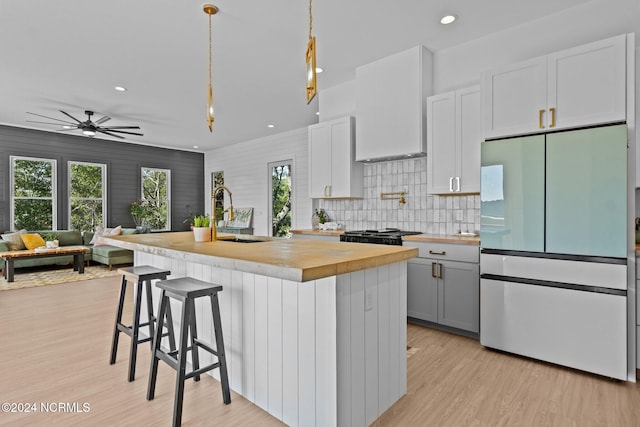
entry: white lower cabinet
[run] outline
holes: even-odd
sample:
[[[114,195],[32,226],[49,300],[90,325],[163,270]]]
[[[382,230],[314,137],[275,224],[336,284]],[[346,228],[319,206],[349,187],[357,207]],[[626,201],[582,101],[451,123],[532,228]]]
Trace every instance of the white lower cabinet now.
[[[407,275],[407,313],[408,317],[458,329],[477,334],[479,330],[479,249],[476,245],[441,244],[404,242],[406,246],[418,247],[420,251],[419,257],[409,260]]]

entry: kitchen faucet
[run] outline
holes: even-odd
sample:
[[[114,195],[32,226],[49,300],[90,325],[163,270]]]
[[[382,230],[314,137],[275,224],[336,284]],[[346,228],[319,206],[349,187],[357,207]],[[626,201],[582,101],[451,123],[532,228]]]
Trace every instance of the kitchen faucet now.
[[[223,185],[217,185],[214,189],[212,193],[212,238],[212,242],[217,240],[216,204],[216,194],[221,190],[226,190],[228,194],[230,199],[230,203],[228,209],[223,211],[223,213],[229,210],[229,221],[233,221],[235,218],[232,201],[232,193],[228,188]]]

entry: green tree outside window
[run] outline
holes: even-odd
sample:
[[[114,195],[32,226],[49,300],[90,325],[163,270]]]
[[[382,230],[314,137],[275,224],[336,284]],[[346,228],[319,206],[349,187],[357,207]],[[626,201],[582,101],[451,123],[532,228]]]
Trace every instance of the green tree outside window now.
[[[12,182],[12,225],[13,229],[41,230],[54,228],[56,187],[55,160],[15,157],[11,156]]]
[[[71,229],[85,231],[93,231],[100,225],[106,225],[104,219],[105,198],[104,191],[104,179],[107,165],[75,162],[69,162],[69,169],[70,184],[69,193],[70,194],[69,207],[70,216],[69,223]]]
[[[171,226],[170,221],[170,170],[164,169],[146,168],[142,168],[142,199],[147,201],[149,205],[147,220],[147,225],[153,230],[170,230]]]

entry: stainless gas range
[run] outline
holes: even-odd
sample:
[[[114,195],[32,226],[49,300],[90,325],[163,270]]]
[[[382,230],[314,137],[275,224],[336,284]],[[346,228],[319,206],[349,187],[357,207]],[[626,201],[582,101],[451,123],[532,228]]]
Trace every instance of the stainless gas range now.
[[[345,242],[367,243],[393,245],[402,245],[402,236],[421,234],[421,232],[411,231],[404,231],[394,228],[384,228],[386,229],[374,230],[365,230],[345,231],[340,237],[340,241]]]

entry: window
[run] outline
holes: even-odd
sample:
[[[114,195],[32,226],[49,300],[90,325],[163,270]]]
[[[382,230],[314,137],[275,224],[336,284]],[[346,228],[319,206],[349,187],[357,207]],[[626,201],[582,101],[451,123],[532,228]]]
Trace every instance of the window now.
[[[217,222],[224,219],[224,191],[219,191],[215,196],[215,201],[212,197],[212,210],[214,205],[216,206],[215,219],[214,225],[219,223]],[[212,172],[211,176],[212,182],[212,196],[214,192],[216,187],[224,185],[224,171],[218,171],[216,172]]]
[[[166,169],[146,168],[141,168],[141,197],[150,204],[150,210],[148,220],[148,224],[152,230],[167,231],[171,229],[171,215],[170,180],[170,170]]]
[[[56,165],[56,160],[11,156],[10,161],[11,174],[10,179],[10,190],[11,204],[10,211],[12,228],[16,230],[22,229],[33,230],[51,230],[56,228],[56,212],[57,208],[56,201],[57,192]]]
[[[74,230],[87,231],[94,231],[98,225],[106,226],[106,165],[101,164],[78,162],[68,162],[69,192],[69,228]]]
[[[288,160],[282,162],[270,163],[269,168],[271,193],[270,206],[270,215],[272,236],[284,237],[282,236],[290,237],[290,231],[292,223],[292,202],[291,198],[292,194],[292,161]]]

